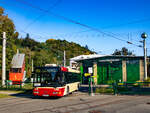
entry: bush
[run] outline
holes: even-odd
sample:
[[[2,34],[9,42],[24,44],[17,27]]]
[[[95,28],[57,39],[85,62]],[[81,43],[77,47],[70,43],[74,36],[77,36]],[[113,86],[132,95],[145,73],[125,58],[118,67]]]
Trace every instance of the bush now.
[[[111,88],[105,88],[101,87],[103,88],[96,88],[96,93],[108,93],[113,94],[113,89]]]
[[[114,80],[108,80],[106,84],[113,84],[114,82]]]
[[[150,82],[150,77],[148,77],[146,81],[145,79],[145,82]]]

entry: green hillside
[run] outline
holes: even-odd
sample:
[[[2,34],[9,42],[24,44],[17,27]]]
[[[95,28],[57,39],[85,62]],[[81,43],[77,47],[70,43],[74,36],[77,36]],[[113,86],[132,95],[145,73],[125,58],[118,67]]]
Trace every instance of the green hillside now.
[[[87,48],[80,46],[80,45],[73,42],[69,42],[65,40],[61,40],[49,39],[44,42],[41,43],[34,40],[27,33],[27,36],[23,38],[19,38],[19,33],[15,30],[15,26],[12,20],[4,13],[4,9],[0,7],[0,36],[1,38],[2,36],[2,32],[4,32],[5,31],[7,35],[7,39],[6,62],[7,70],[8,72],[10,68],[10,64],[14,53],[15,55],[18,48],[20,53],[25,53],[26,57],[26,67],[27,75],[30,76],[31,74],[31,67],[32,59],[34,62],[34,67],[37,66],[42,66],[46,64],[54,63],[60,65],[64,64],[63,63],[63,53],[65,49],[66,53],[67,64],[69,64],[69,59],[76,56],[84,54],[90,54],[94,53],[92,52],[86,47]],[[0,56],[2,59],[2,39],[0,38]],[[0,76],[1,78],[2,60],[1,58],[0,60]],[[36,37],[33,38],[36,39]]]

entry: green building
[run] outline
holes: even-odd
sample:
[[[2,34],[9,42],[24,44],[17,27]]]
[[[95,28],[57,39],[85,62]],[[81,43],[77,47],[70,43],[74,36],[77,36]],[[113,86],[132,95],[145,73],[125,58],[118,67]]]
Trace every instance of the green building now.
[[[71,59],[71,60],[79,63],[80,64],[81,76],[81,81],[83,84],[87,84],[88,82],[88,77],[90,76],[85,76],[85,73],[89,73],[89,68],[93,67],[92,68],[92,72],[95,84],[103,84],[108,83],[112,81],[117,80],[121,82],[132,82],[141,80],[142,82],[144,79],[144,63],[143,59],[145,59],[141,56],[123,56],[105,55],[83,55],[76,57]]]

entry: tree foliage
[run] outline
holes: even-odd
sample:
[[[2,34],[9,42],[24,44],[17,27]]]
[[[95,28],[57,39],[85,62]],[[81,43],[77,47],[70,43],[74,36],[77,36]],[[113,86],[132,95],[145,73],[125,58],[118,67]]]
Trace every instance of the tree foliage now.
[[[15,29],[15,26],[12,20],[4,13],[4,10],[1,6],[0,9],[0,37],[2,37],[2,33],[5,32],[6,32],[7,42],[6,48],[7,46],[6,53],[6,64],[7,70],[8,72],[11,66],[11,61],[13,57],[14,53],[15,55],[18,48],[20,52],[25,54],[25,60],[26,66],[25,64],[25,69],[27,73],[27,77],[31,75],[32,58],[34,62],[34,67],[39,66],[43,66],[46,64],[54,63],[57,64],[61,65],[63,62],[63,52],[66,51],[66,54],[67,64],[69,64],[69,59],[78,55],[85,54],[89,54],[94,53],[87,48],[80,46],[80,45],[73,42],[69,42],[65,40],[61,40],[49,39],[45,42],[40,43],[32,39],[28,33],[25,38],[18,38],[19,34]],[[2,58],[2,39],[0,39],[0,57]],[[0,60],[0,73],[2,68],[2,60],[1,58]],[[1,73],[0,74],[0,78],[1,77]]]
[[[18,39],[18,37],[15,31],[15,27],[13,21],[9,18],[8,17],[8,16],[4,14],[4,10],[1,6],[0,9],[0,37],[2,37],[3,32],[6,32],[7,41],[6,50],[6,54],[7,52],[6,57],[6,62],[7,72],[10,68],[10,63],[12,59],[13,55],[16,51],[16,45],[14,43],[14,35],[16,39],[17,37]],[[0,38],[0,55],[2,59],[2,57],[2,38]],[[2,60],[1,58],[0,61],[0,67],[2,67]],[[0,76],[1,78],[1,74],[0,72]]]
[[[113,53],[112,55],[121,55],[125,56],[130,55],[134,55],[132,51],[128,50],[126,47],[122,47],[122,49],[120,50],[116,49]]]
[[[44,66],[46,64],[50,64],[54,63],[55,64],[62,65],[63,63],[64,51],[66,51],[66,54],[67,64],[69,64],[69,59],[76,56],[83,54],[90,54],[94,53],[84,47],[80,46],[80,45],[73,42],[69,42],[65,40],[61,40],[49,39],[45,41],[47,42],[43,42],[41,43],[36,41],[30,38],[29,34],[26,34],[28,35],[24,38],[18,39],[15,40],[15,45],[16,43],[17,48],[20,48],[20,52],[25,53],[26,57],[26,66],[27,74],[30,75],[31,71],[31,60],[33,59],[35,68],[36,67],[39,66]]]
[[[83,54],[90,54],[94,53],[92,52],[87,48],[80,46],[80,45],[73,42],[69,42],[65,40],[61,40],[49,39],[44,42],[41,43],[36,41],[32,39],[28,33],[26,36],[27,37],[19,38],[18,39],[19,33],[15,30],[15,26],[12,20],[4,13],[4,10],[1,6],[0,9],[0,37],[2,37],[2,34],[5,30],[7,39],[6,60],[6,64],[7,70],[8,72],[11,66],[11,61],[13,57],[13,55],[15,55],[17,51],[18,48],[19,50],[19,52],[25,54],[25,69],[27,73],[27,77],[31,75],[32,65],[32,58],[34,62],[34,67],[39,66],[43,66],[46,64],[54,63],[60,65],[62,65],[63,61],[63,54],[65,50],[66,52],[67,65],[68,63],[69,65],[69,59],[76,56]],[[2,58],[2,39],[0,39],[0,58]],[[0,59],[0,71],[1,72],[2,63],[2,59]],[[1,73],[0,73],[0,77],[1,77]]]

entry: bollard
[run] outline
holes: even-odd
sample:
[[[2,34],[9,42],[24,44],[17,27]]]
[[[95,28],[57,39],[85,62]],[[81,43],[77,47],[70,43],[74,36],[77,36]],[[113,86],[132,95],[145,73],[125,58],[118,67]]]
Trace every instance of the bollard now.
[[[90,96],[91,94],[91,80],[89,76],[88,80],[89,84],[89,90],[88,88],[89,94]]]
[[[114,95],[117,95],[118,91],[117,92],[118,85],[117,81],[114,81],[113,85]]]

